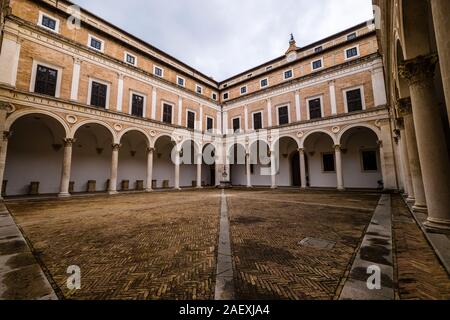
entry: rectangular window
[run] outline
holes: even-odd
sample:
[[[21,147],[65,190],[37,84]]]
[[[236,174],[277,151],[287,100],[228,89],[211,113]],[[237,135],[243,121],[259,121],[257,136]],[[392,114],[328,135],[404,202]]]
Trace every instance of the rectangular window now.
[[[267,79],[262,79],[260,82],[260,87],[263,88],[268,86],[268,79],[266,78]]]
[[[53,19],[46,15],[42,15],[42,19],[41,22],[42,26],[46,27],[52,30],[56,31],[57,23],[58,22],[54,19]]]
[[[240,91],[241,95],[244,94],[248,93],[247,92],[247,88],[248,87],[244,86],[240,88]]]
[[[288,79],[293,77],[293,72],[292,70],[288,70],[284,72],[284,79]]]
[[[163,77],[163,73],[164,73],[162,68],[155,66],[154,67],[154,75],[158,76],[159,77]]]
[[[198,94],[202,94],[203,92],[203,87],[199,85],[196,85],[196,91]]]
[[[131,113],[133,116],[142,117],[144,116],[144,100],[145,100],[143,96],[135,94],[133,94],[132,97],[132,104]]]
[[[316,98],[316,99],[309,100],[309,108],[310,120],[321,118],[322,118],[321,105],[321,100],[320,98]]]
[[[126,61],[127,63],[132,65],[135,66],[136,64],[136,57],[128,53],[126,53]]]
[[[103,51],[103,41],[92,36],[90,36],[89,45],[92,48],[98,51]]]
[[[359,111],[363,110],[362,98],[361,91],[360,89],[356,89],[354,90],[350,90],[346,92],[346,96],[347,106],[348,112],[352,112]]]
[[[181,77],[177,76],[177,84],[182,87],[185,87],[185,79]]]
[[[322,61],[321,59],[319,60],[313,61],[312,64],[313,70],[319,69],[322,68]]]
[[[335,172],[335,158],[334,153],[324,153],[322,155],[323,171],[326,172]]]
[[[195,129],[195,113],[191,111],[187,111],[187,128],[191,129]]]
[[[377,154],[375,150],[365,150],[367,151],[362,151],[361,155],[362,157],[363,170],[366,171],[378,171]]]
[[[102,108],[106,108],[107,90],[107,85],[92,81],[91,94],[91,98],[90,105]]]
[[[260,112],[253,114],[253,122],[254,130],[258,130],[262,129],[262,113]]]
[[[233,121],[233,131],[236,132],[240,130],[240,118],[235,118],[231,121]]]
[[[323,51],[323,47],[321,46],[317,47],[314,49],[315,54],[316,53]]]
[[[213,129],[213,118],[207,117],[207,121],[206,125],[207,127],[207,131],[208,131]]]
[[[289,117],[288,106],[283,106],[278,108],[278,113],[279,125],[284,125],[289,123]]]
[[[217,100],[217,94],[216,93],[212,93],[212,98],[213,100]]]
[[[40,65],[38,64],[36,74],[35,87],[34,92],[51,96],[55,96],[56,94],[57,79],[58,75],[58,71],[54,69]]]
[[[357,34],[356,33],[352,33],[347,36],[347,40],[352,40],[356,38],[357,36]]]
[[[349,59],[353,57],[359,56],[358,55],[358,48],[356,47],[352,47],[354,48],[347,49],[346,52],[346,58]]]
[[[224,93],[223,96],[224,101],[225,100],[229,99],[229,93]]]
[[[171,124],[172,122],[172,105],[171,105],[164,103],[163,106],[163,122],[166,123]]]

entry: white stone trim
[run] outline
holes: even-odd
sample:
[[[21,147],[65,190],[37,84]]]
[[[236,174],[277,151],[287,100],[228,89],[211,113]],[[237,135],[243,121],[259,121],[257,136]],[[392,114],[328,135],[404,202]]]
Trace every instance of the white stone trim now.
[[[146,118],[147,104],[147,95],[143,93],[133,90],[130,89],[129,92],[129,114],[132,115],[132,101],[133,95],[137,95],[143,97],[143,113],[142,118]]]
[[[39,11],[38,22],[37,20],[37,25],[45,29],[46,30],[56,33],[59,33],[60,25],[60,19],[57,18],[49,14],[42,11]],[[55,26],[55,30],[52,29],[42,24],[42,20],[44,16],[46,16],[51,19],[56,21]]]
[[[88,42],[87,44],[88,48],[92,49],[99,52],[104,53],[105,45],[105,41],[102,39],[101,39],[98,37],[91,34],[88,34]],[[96,48],[91,46],[91,40],[94,39],[100,42],[101,42],[101,49],[99,50]]]
[[[185,88],[186,86],[186,80],[185,78],[178,75],[176,77],[176,84],[177,86]],[[183,81],[183,85],[182,86],[179,82],[179,80],[182,80]]]
[[[107,86],[107,91],[105,107],[106,110],[110,109],[109,104],[110,103],[111,83],[106,81],[97,79],[98,78],[89,77],[88,89],[87,104],[87,105],[91,106],[92,85],[93,82],[96,82]],[[94,106],[92,107],[96,107],[98,106]]]
[[[345,109],[345,113],[349,113],[348,108],[347,95],[346,93],[353,90],[360,89],[362,104],[362,110],[366,110],[366,104],[364,90],[364,85],[358,85],[360,86],[349,87],[351,88],[346,88],[342,90],[343,94],[344,104]]]
[[[161,67],[157,65],[153,65],[153,75],[154,75],[160,78],[164,78],[164,68]],[[157,68],[161,70],[161,75],[158,75],[156,72],[156,70]]]
[[[127,51],[125,51],[124,54],[124,62],[130,65],[137,67],[138,63],[138,59],[137,56]],[[135,63],[133,64],[132,64],[127,61],[127,57],[128,55],[134,58]]]
[[[321,111],[321,118],[325,117],[324,116],[324,111],[323,94],[319,94],[321,95],[318,95],[306,98],[307,116],[307,120],[311,120],[310,113],[310,107],[309,102],[316,99],[320,99]],[[320,120],[318,119],[312,119],[315,120]]]
[[[71,91],[71,95],[70,99],[74,101],[78,101],[78,95],[80,78],[81,66],[81,61],[76,58],[72,59],[74,60],[72,76]]]
[[[288,109],[288,124],[292,123],[291,122],[290,103],[285,103],[276,106],[277,125],[279,126],[280,125],[279,120],[279,109],[283,107],[287,107]]]
[[[55,92],[55,96],[56,98],[60,98],[61,83],[62,77],[63,67],[62,67],[44,62],[40,60],[33,59],[31,78],[30,85],[30,92],[35,92],[35,86],[37,71],[37,66],[40,65],[57,70],[57,80]]]
[[[170,124],[174,125],[174,112],[175,104],[165,100],[161,100],[161,115],[160,120],[162,123],[166,123],[163,121],[164,111],[164,104],[170,105],[172,107],[171,116],[171,122]]]
[[[360,57],[360,48],[359,44],[357,44],[350,47],[346,47],[348,48],[344,49],[344,61],[347,61],[355,59]],[[347,57],[347,51],[353,49],[356,48],[357,50],[357,55],[352,57]]]

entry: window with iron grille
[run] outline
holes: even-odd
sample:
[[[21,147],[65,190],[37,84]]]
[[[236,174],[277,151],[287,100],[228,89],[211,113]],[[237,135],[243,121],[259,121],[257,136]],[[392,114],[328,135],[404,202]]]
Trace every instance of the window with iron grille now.
[[[289,71],[285,71],[284,74],[284,79],[287,79],[292,78],[293,74],[292,70],[287,70]]]
[[[187,113],[187,127],[190,129],[195,129],[195,114],[196,113],[189,111]]]
[[[347,40],[352,40],[356,38],[357,36],[357,34],[356,33],[352,33],[347,36]]]
[[[324,153],[323,155],[322,153],[323,171],[326,172],[335,172],[335,160],[334,153]]]
[[[236,132],[240,130],[240,118],[237,118],[233,119],[233,131]]]
[[[136,94],[133,94],[132,97],[132,115],[139,117],[143,117],[144,115],[144,97]]]
[[[347,58],[351,58],[357,56],[358,56],[358,51],[357,47],[352,47],[354,48],[347,49],[346,52],[346,56]]]
[[[323,47],[322,46],[318,46],[320,47],[316,47],[314,50],[316,54],[317,53],[323,51]]]
[[[217,94],[216,93],[212,93],[212,98],[213,100],[217,100]]]
[[[313,67],[314,71],[316,69],[318,69],[322,67],[322,60],[316,60],[318,61],[314,61],[313,63]]]
[[[362,98],[361,91],[360,89],[354,89],[356,90],[351,90],[346,92],[346,95],[348,112],[352,112],[359,111],[363,110]]]
[[[168,104],[163,104],[163,122],[171,124],[172,122],[172,106]]]
[[[154,68],[154,73],[156,76],[163,77],[163,70],[161,68],[157,67]]]
[[[130,64],[135,65],[136,63],[136,58],[133,56],[129,54],[127,54],[126,57],[126,62]]]
[[[310,119],[317,119],[322,117],[321,104],[321,100],[320,98],[316,98],[318,99],[309,100],[309,109]]]
[[[242,94],[248,93],[247,92],[247,87],[245,86],[243,87],[241,87],[240,92]]]
[[[375,150],[365,150],[364,152],[363,150],[361,154],[362,158],[363,170],[366,171],[378,171],[377,154]]]
[[[208,131],[213,129],[213,119],[209,117],[207,117],[207,129]]]
[[[229,93],[224,93],[223,95],[223,99],[226,100],[229,98]]]
[[[56,96],[56,91],[58,71],[54,69],[40,65],[37,66],[36,74],[35,87],[34,91],[37,93],[43,94],[51,96]]]
[[[91,93],[91,98],[90,105],[102,108],[106,108],[107,90],[107,85],[103,84],[94,81],[92,82]]]
[[[262,88],[268,86],[268,79],[262,79],[260,85]]]
[[[253,120],[254,130],[258,130],[262,129],[262,113],[260,112],[253,114]]]
[[[57,24],[56,20],[49,17],[43,14],[41,24],[46,27],[48,28],[56,31],[56,26]]]
[[[288,106],[283,106],[278,108],[278,113],[279,125],[289,124],[289,119]]]

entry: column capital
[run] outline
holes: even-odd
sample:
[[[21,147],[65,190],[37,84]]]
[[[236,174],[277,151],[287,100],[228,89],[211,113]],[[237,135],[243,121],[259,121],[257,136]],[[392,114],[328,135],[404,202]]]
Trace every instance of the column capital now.
[[[9,140],[9,139],[12,135],[12,131],[3,131],[3,141],[5,141]]]
[[[64,140],[63,138],[64,146],[67,147],[72,147],[72,146],[76,141],[76,139],[74,138],[65,138]]]
[[[120,72],[118,72],[117,75],[119,80],[123,80],[124,78],[124,74]]]
[[[335,152],[336,151],[341,151],[341,145],[339,144],[338,144],[334,145]]]
[[[380,148],[384,147],[383,146],[383,141],[381,140],[377,140],[377,146]]]
[[[396,101],[396,105],[399,115],[402,117],[412,114],[412,107],[411,98],[409,97],[405,98],[399,99]]]
[[[434,76],[436,65],[439,60],[437,54],[433,54],[425,56],[420,56],[416,58],[405,61],[399,66],[399,75],[408,81],[409,85],[414,85],[423,84],[427,80],[431,80]]]
[[[299,148],[296,150],[300,153],[305,153],[305,149],[303,148]]]
[[[401,130],[404,130],[404,119],[402,118],[396,118],[395,123],[396,121],[396,127]]]
[[[74,56],[73,58],[74,64],[81,64],[82,60],[81,58],[77,57]]]
[[[112,144],[112,147],[113,151],[118,151],[122,146],[122,144]]]
[[[329,86],[334,86],[335,84],[335,80],[333,79],[334,80],[329,80],[328,83]]]
[[[155,149],[154,147],[148,147],[147,150],[148,153],[154,153]]]

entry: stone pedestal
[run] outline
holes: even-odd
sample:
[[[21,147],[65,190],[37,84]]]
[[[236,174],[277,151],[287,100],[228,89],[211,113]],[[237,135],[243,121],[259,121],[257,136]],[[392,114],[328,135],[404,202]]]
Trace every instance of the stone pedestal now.
[[[29,190],[29,195],[38,195],[39,193],[39,188],[40,182],[34,181],[30,183]]]
[[[124,191],[128,191],[129,189],[129,180],[122,180],[121,185],[121,190]]]
[[[137,180],[136,183],[135,190],[140,191],[144,190],[144,181],[142,180]]]
[[[87,192],[90,193],[96,192],[96,180],[89,180],[87,184]]]

